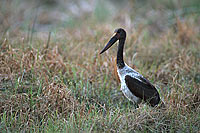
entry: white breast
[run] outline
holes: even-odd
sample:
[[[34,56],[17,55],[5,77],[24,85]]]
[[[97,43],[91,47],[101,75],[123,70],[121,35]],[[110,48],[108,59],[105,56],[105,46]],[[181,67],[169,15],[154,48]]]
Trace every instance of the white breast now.
[[[126,66],[121,69],[117,69],[118,75],[120,79],[121,83],[121,89],[123,93],[128,99],[134,103],[138,104],[139,103],[141,102],[141,99],[137,97],[130,91],[125,82],[125,76],[128,75],[132,77],[137,78],[139,80],[141,80],[137,77],[142,77],[142,75],[137,72],[133,69],[131,68],[127,65],[124,65]]]

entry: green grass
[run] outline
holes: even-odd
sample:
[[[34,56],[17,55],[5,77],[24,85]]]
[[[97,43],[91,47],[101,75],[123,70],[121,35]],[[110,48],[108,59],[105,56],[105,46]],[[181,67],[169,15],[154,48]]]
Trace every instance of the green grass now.
[[[191,43],[186,46],[179,43],[176,33],[170,32],[163,34],[161,38],[151,39],[149,45],[143,45],[143,41],[139,43],[136,49],[130,44],[129,37],[131,33],[128,34],[127,44],[125,48],[126,54],[125,61],[131,63],[128,65],[133,65],[132,58],[132,51],[136,50],[138,54],[133,61],[137,61],[136,69],[151,80],[157,87],[160,93],[162,100],[166,103],[167,109],[149,107],[148,105],[142,104],[137,108],[123,96],[120,90],[120,85],[117,81],[114,75],[112,56],[116,55],[116,48],[112,48],[109,53],[99,56],[98,52],[109,38],[101,39],[105,31],[97,29],[101,46],[95,45],[96,39],[87,35],[87,40],[78,41],[71,31],[72,40],[67,44],[63,41],[61,45],[50,43],[49,48],[44,52],[43,46],[37,46],[37,44],[42,44],[43,40],[37,40],[36,44],[33,43],[33,48],[29,48],[28,44],[24,43],[23,50],[20,42],[13,44],[9,41],[1,44],[1,75],[2,73],[1,86],[2,90],[0,94],[1,99],[0,102],[1,122],[0,127],[3,132],[29,131],[38,132],[42,131],[53,132],[77,132],[82,131],[86,132],[97,131],[110,131],[130,132],[134,131],[139,132],[169,132],[179,131],[188,132],[194,132],[199,130],[199,80],[197,75],[199,74],[199,62],[198,53],[200,49],[196,43]],[[63,45],[67,46],[63,50]],[[171,43],[172,41],[178,43]]]
[[[166,28],[161,32],[152,33],[152,25],[141,25],[137,27],[124,26],[127,31],[127,38],[125,48],[125,62],[149,79],[157,88],[163,101],[164,101],[166,108],[158,107],[152,108],[144,103],[140,104],[138,108],[132,103],[125,98],[120,90],[120,84],[117,79],[115,69],[115,61],[117,46],[113,46],[110,50],[102,55],[98,54],[112,35],[116,25],[123,25],[124,21],[120,22],[120,13],[116,18],[111,18],[107,21],[109,9],[101,13],[98,4],[93,13],[94,17],[76,23],[71,21],[65,25],[63,29],[52,31],[50,37],[48,37],[49,33],[33,32],[32,43],[27,38],[28,34],[26,30],[20,28],[14,32],[9,29],[8,31],[1,31],[0,50],[0,131],[5,132],[198,132],[200,128],[200,59],[200,41],[199,26],[198,22],[193,19],[197,16],[188,17],[183,20],[177,18],[175,24]],[[132,11],[131,17],[135,15]],[[107,22],[113,19],[113,22]],[[0,27],[6,27],[2,24]],[[166,5],[171,7],[174,5]]]

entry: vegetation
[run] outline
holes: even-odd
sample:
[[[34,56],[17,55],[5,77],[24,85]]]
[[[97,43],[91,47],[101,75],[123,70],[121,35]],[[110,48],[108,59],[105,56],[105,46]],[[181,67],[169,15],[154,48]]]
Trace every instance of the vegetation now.
[[[146,3],[146,9],[139,9],[135,12],[126,8],[121,12],[109,18],[106,14],[112,15],[110,9],[105,9],[102,16],[98,6],[92,12],[94,16],[90,18],[86,13],[84,17],[77,18],[73,17],[62,26],[56,24],[57,28],[51,28],[50,32],[45,32],[37,31],[38,26],[34,20],[39,20],[39,17],[31,20],[31,24],[27,25],[25,19],[22,26],[13,26],[13,22],[7,23],[6,20],[13,20],[11,15],[19,12],[13,12],[8,8],[1,8],[1,12],[7,13],[5,21],[1,21],[0,61],[0,131],[5,132],[115,132],[198,132],[200,127],[200,45],[199,14],[188,12],[191,10],[185,10],[181,14],[176,14],[176,9],[180,12],[176,6],[176,2],[169,3],[161,2],[153,5],[155,10],[165,3],[163,9],[170,12],[174,11],[172,16],[163,16],[162,20],[151,18],[144,19],[141,24],[138,20],[143,15],[144,11],[150,11],[152,2],[141,1]],[[127,31],[127,38],[125,48],[125,62],[149,79],[157,88],[166,107],[157,107],[153,108],[144,104],[140,104],[138,108],[125,98],[120,90],[120,84],[116,72],[115,60],[117,47],[113,46],[109,51],[100,56],[99,52],[112,35],[114,30],[119,27],[124,27]],[[189,8],[197,12],[199,7],[194,0]],[[162,11],[159,11],[150,16],[162,16]],[[142,3],[134,1],[134,7],[139,7]],[[186,9],[183,3],[179,9]],[[103,1],[100,5],[106,4]],[[14,5],[12,1],[10,6]],[[97,22],[100,18],[101,22]],[[165,20],[169,20],[167,24]]]

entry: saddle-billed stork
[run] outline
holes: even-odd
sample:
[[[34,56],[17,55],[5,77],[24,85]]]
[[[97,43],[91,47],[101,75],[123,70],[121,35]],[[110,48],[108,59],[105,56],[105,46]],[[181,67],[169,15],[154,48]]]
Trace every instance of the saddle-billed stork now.
[[[149,81],[136,71],[124,63],[123,56],[123,51],[126,38],[126,32],[124,29],[120,28],[119,28],[114,31],[115,35],[111,38],[107,44],[100,53],[101,54],[103,53],[112,46],[115,42],[119,40],[117,55],[117,69],[118,75],[120,79],[121,85],[121,90],[126,97],[131,101],[137,105],[143,100],[149,104],[153,107],[159,103],[160,101],[160,97],[158,92],[156,89]]]

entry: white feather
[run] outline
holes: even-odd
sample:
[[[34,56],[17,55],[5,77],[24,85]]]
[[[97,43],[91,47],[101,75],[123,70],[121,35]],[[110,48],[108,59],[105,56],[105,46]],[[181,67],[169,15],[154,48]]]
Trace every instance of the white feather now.
[[[126,84],[125,80],[125,76],[128,75],[132,77],[137,79],[137,80],[141,81],[139,77],[143,77],[143,76],[133,69],[129,67],[129,66],[125,64],[125,66],[121,69],[117,69],[118,75],[120,79],[121,83],[121,90],[126,97],[131,101],[132,101],[132,102],[137,104],[141,102],[141,99],[140,98],[135,96],[129,89]]]

